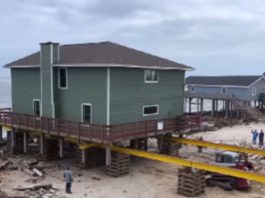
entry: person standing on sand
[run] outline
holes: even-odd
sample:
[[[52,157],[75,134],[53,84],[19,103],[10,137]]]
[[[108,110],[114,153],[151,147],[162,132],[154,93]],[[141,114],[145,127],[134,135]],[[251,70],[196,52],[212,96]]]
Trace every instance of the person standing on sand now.
[[[66,193],[67,193],[71,194],[72,192],[71,193],[71,188],[73,180],[72,171],[71,172],[70,167],[67,167],[65,171],[64,172],[64,176],[66,184]]]
[[[251,131],[252,135],[252,144],[254,144],[255,146],[257,139],[258,135],[259,135],[256,129]]]
[[[261,128],[261,132],[259,134],[259,146],[262,147],[264,143],[264,133],[262,129]]]

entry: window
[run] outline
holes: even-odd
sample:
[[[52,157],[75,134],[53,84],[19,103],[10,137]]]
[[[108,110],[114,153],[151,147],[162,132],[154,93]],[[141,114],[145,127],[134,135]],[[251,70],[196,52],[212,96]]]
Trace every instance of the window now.
[[[158,71],[156,70],[145,70],[145,83],[157,83],[158,81]]]
[[[82,122],[91,123],[92,121],[92,105],[88,103],[86,104],[82,104],[81,107],[81,114]]]
[[[154,105],[150,106],[144,106],[143,109],[143,116],[158,115],[159,113],[159,106],[157,105]]]
[[[193,87],[190,88],[192,93],[195,93],[196,91],[195,87],[191,86]]]
[[[221,94],[226,94],[227,92],[227,88],[226,87],[222,87],[221,90]]]
[[[67,69],[63,68],[60,68],[58,72],[58,84],[59,88],[66,89],[67,89],[68,83],[68,74]]]
[[[38,99],[34,99],[33,102],[33,112],[34,116],[40,117],[41,116],[40,107],[40,100]]]
[[[252,87],[252,96],[256,96],[257,92],[257,91],[256,87]]]

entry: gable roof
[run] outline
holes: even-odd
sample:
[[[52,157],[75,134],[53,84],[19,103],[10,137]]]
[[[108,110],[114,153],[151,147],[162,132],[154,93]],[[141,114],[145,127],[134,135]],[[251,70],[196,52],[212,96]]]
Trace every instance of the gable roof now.
[[[191,76],[186,78],[186,84],[189,85],[196,85],[217,86],[249,86],[263,76],[257,75],[255,76]]]
[[[171,69],[188,70],[192,70],[193,68],[187,66],[170,60],[153,55],[111,42],[102,42],[98,43],[77,44],[65,45],[60,45],[59,49],[60,53],[60,61],[54,65],[64,65],[74,65],[72,66],[83,64],[83,65],[88,64],[113,64],[123,66],[123,65],[132,66],[159,67],[157,68],[162,69]],[[5,65],[5,67],[20,66],[40,66],[40,52],[36,52],[25,57]]]

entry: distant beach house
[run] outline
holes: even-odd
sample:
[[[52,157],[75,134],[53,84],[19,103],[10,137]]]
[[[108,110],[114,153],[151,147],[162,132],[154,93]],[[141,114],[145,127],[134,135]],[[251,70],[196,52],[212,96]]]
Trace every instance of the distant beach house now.
[[[263,75],[249,76],[191,76],[186,79],[187,97],[212,99],[227,100],[235,99],[237,100],[250,102],[251,101],[258,101],[261,93],[265,93],[265,72]]]
[[[172,118],[183,114],[184,86],[185,71],[192,69],[190,67],[111,42],[90,43],[84,44],[60,45],[57,43],[48,42],[46,43],[41,43],[40,51],[8,64],[4,67],[11,68],[12,88],[12,106],[13,112],[28,114],[32,114],[37,116],[64,119],[74,121],[108,125],[113,124],[133,122],[146,120]]]

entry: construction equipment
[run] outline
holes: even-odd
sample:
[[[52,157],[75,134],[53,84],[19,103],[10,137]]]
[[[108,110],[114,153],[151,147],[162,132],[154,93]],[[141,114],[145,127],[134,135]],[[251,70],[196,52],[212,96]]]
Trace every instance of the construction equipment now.
[[[229,175],[214,173],[210,173],[206,181],[209,186],[218,186],[224,189],[225,190],[231,190],[235,189],[240,190],[245,190],[249,189],[249,183],[247,179],[235,177]],[[235,152],[227,151],[221,151],[223,152],[218,152],[216,153],[215,164],[221,166],[227,167],[244,170],[253,169],[253,165],[246,160],[242,161],[243,159],[241,154]]]

